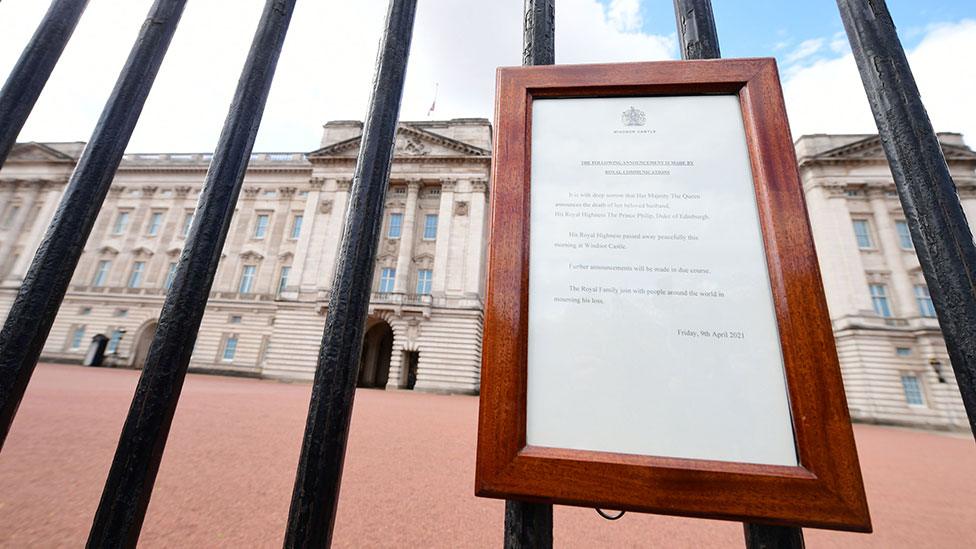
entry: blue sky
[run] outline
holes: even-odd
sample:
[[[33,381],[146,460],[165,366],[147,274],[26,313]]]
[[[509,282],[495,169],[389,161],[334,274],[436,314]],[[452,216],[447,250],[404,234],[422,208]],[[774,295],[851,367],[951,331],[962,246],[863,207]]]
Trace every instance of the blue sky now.
[[[713,4],[723,57],[754,57],[779,55],[806,40],[828,37],[844,31],[836,3],[832,0],[713,0]],[[918,45],[929,25],[976,17],[976,0],[888,0],[888,6],[896,23],[904,47],[911,49]],[[669,34],[675,32],[674,14],[671,0],[641,0],[640,5],[643,31],[652,34]],[[600,0],[607,6],[611,0]]]
[[[366,112],[380,32],[388,0],[301,0],[296,7],[256,145],[262,151],[310,151],[318,147],[324,122],[337,119],[362,119]],[[834,0],[713,0],[724,57],[777,56],[793,135],[814,133],[866,133],[876,131],[854,63],[848,51]],[[193,0],[188,5],[128,149],[134,152],[207,152],[215,145],[265,0]],[[423,0],[419,5],[401,111],[401,120],[493,117],[496,67],[521,64],[523,0]],[[19,139],[42,141],[87,140],[153,0],[92,0]],[[937,131],[959,131],[976,147],[976,64],[970,60],[976,49],[976,0],[889,0],[924,100]],[[558,63],[603,63],[673,59],[678,53],[672,0],[556,0],[556,58]],[[0,0],[0,80],[5,78],[50,3],[42,0]],[[430,112],[436,90],[436,110]]]

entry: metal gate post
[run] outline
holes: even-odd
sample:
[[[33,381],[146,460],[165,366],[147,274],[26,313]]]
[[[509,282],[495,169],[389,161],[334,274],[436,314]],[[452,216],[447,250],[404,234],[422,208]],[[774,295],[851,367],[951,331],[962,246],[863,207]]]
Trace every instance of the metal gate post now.
[[[676,20],[683,59],[707,59],[720,58],[720,50],[715,21],[710,0],[674,0]],[[804,545],[802,529],[793,527],[775,526],[748,523],[744,523],[745,546],[749,549],[802,549]]]
[[[61,202],[26,274],[0,334],[0,450],[23,395],[96,219],[184,9],[187,0],[156,0],[145,21],[110,97],[65,189]]]
[[[312,389],[312,394],[284,542],[285,547],[323,547],[331,545],[364,331],[367,318],[378,241],[382,226],[385,197],[391,169],[400,106],[416,10],[417,0],[390,0],[385,29],[379,49],[368,114],[364,125],[336,267],[325,327]]]
[[[976,247],[940,144],[923,104],[913,75],[884,0],[838,0],[839,9],[879,132],[922,270],[931,295],[972,430],[976,434],[976,294]]]
[[[550,549],[553,544],[553,505],[549,504],[506,500],[504,526],[505,530],[504,545],[505,549]],[[550,65],[555,64],[555,41],[554,0],[524,0],[523,66]]]
[[[185,377],[196,338],[237,201],[296,0],[267,0],[207,174],[194,219],[170,289],[166,296],[158,324],[120,439],[93,523],[88,542],[89,547],[134,547],[138,539]]]
[[[20,132],[50,76],[87,5],[88,0],[54,0],[12,71],[0,92],[0,167],[2,167]]]

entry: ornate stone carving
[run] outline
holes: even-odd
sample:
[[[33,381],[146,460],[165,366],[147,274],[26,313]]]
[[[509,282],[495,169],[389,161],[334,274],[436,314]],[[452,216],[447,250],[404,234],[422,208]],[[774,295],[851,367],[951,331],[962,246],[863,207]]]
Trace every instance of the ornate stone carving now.
[[[142,196],[148,197],[152,197],[158,190],[158,186],[144,186],[141,188]]]
[[[890,272],[884,271],[866,271],[866,277],[869,283],[876,284],[886,284],[890,277]]]
[[[326,181],[325,177],[314,177],[310,179],[309,183],[311,190],[317,191],[322,189]]]
[[[455,202],[454,213],[455,216],[467,216],[469,211],[469,203],[465,201],[459,201]]]
[[[448,192],[454,192],[456,188],[456,180],[442,179],[441,182],[441,193]]]
[[[260,192],[260,188],[252,186],[243,188],[244,196],[245,200],[254,200]]]
[[[178,198],[186,198],[193,189],[192,187],[188,186],[179,186],[174,189]]]
[[[471,182],[471,188],[472,192],[479,192],[483,193],[487,191],[487,180],[475,180]]]
[[[351,179],[338,179],[336,185],[337,191],[345,192],[349,191],[351,187],[352,181]]]
[[[110,196],[115,197],[121,196],[126,189],[127,188],[121,185],[111,185],[109,191]]]
[[[292,198],[297,191],[297,187],[282,187],[278,189],[280,193],[283,198],[288,199]]]
[[[323,200],[319,206],[319,212],[323,214],[331,214],[333,207],[333,200]]]
[[[400,154],[409,155],[425,155],[429,154],[430,150],[422,141],[415,137],[409,137],[397,141],[395,152]]]
[[[417,268],[422,269],[432,269],[434,261],[434,256],[428,253],[424,253],[413,257],[412,262]]]

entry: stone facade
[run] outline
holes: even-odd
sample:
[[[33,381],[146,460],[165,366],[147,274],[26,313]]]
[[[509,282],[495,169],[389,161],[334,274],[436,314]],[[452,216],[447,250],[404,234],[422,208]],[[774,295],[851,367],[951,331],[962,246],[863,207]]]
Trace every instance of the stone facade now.
[[[872,135],[812,135],[797,141],[798,158],[852,416],[861,421],[963,429],[968,425],[952,371],[904,220],[879,139]],[[474,394],[479,388],[488,207],[491,129],[486,119],[458,119],[440,122],[404,122],[399,129],[377,260],[359,385]],[[314,372],[362,126],[359,122],[338,121],[326,124],[321,148],[310,153],[260,153],[252,157],[191,362],[191,369],[286,379],[310,379]],[[80,361],[92,335],[100,332],[116,340],[107,362],[119,366],[138,366],[144,358],[164,296],[169,270],[179,258],[209,161],[207,154],[126,155],[90,238],[44,352],[44,360]],[[82,149],[81,143],[18,144],[0,175],[0,313],[9,307]],[[941,135],[946,155],[969,219],[976,219],[976,156],[955,133]]]
[[[486,119],[456,119],[452,121],[400,123],[375,273],[360,385],[476,394],[479,389],[485,252],[491,129]],[[259,153],[252,156],[191,361],[191,369],[287,379],[312,379],[329,302],[333,274],[362,127],[362,123],[339,121],[326,124],[321,148],[310,153]],[[80,361],[94,334],[110,336],[108,364],[138,367],[148,349],[172,270],[179,259],[210,160],[209,154],[134,154],[125,156],[90,237],[43,352],[44,360]],[[16,146],[0,174],[0,313],[6,314],[60,198],[84,143],[27,143]]]
[[[894,185],[892,176],[878,135],[812,135],[800,137],[796,145],[799,167],[825,287],[851,414],[855,420],[948,429],[965,429],[969,426],[943,340]],[[939,134],[946,158],[968,218],[976,221],[976,153],[965,146],[959,134]]]

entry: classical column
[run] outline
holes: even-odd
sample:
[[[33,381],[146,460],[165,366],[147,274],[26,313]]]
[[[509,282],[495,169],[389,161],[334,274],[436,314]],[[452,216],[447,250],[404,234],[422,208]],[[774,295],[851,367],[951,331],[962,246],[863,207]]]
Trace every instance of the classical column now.
[[[34,221],[21,253],[8,278],[20,284],[45,233],[52,219],[60,200],[62,183],[41,182],[38,191],[44,193],[41,202],[41,208],[37,217]]]
[[[17,242],[27,240],[22,233],[25,224],[31,216],[33,207],[41,189],[43,182],[35,180],[19,184],[17,188],[22,190],[23,197],[19,205],[19,209],[15,218],[7,230],[8,234],[0,246],[0,278],[5,280],[14,267],[12,260],[12,252]],[[25,248],[20,255],[29,253]],[[30,190],[23,190],[29,186]]]
[[[407,186],[407,196],[399,246],[394,285],[394,293],[406,293],[409,281],[410,268],[413,252],[413,242],[415,231],[414,227],[415,223],[418,193],[420,185],[419,181],[411,180]]]
[[[895,315],[900,317],[919,316],[919,311],[915,305],[914,290],[912,282],[908,274],[903,257],[904,253],[901,248],[898,238],[897,230],[889,212],[887,199],[883,190],[873,190],[868,193],[879,241],[879,246],[890,271]]]
[[[483,180],[471,181],[468,234],[468,245],[465,252],[465,270],[464,293],[471,295],[480,295],[481,291],[482,278],[485,256],[484,252],[485,248],[486,200],[487,182]]]
[[[435,244],[435,256],[432,277],[432,294],[443,296],[446,290],[449,253],[450,247],[451,229],[453,221],[454,200],[456,181],[442,180],[438,218],[438,229]]]
[[[333,214],[327,224],[326,239],[321,249],[321,258],[314,271],[316,279],[316,287],[331,288],[335,272],[335,263],[347,212],[347,205],[352,181],[348,179],[337,180],[334,203],[331,208]]]
[[[301,291],[315,291],[314,276],[308,276],[310,281],[306,282],[306,263],[309,259],[310,244],[313,235],[316,231],[318,214],[327,215],[331,212],[331,201],[326,208],[320,210],[320,200],[322,188],[326,180],[320,177],[313,177],[309,183],[309,189],[304,206],[302,227],[300,232],[292,265],[290,280],[288,286],[297,288]],[[286,293],[292,292],[290,289],[286,289]]]

